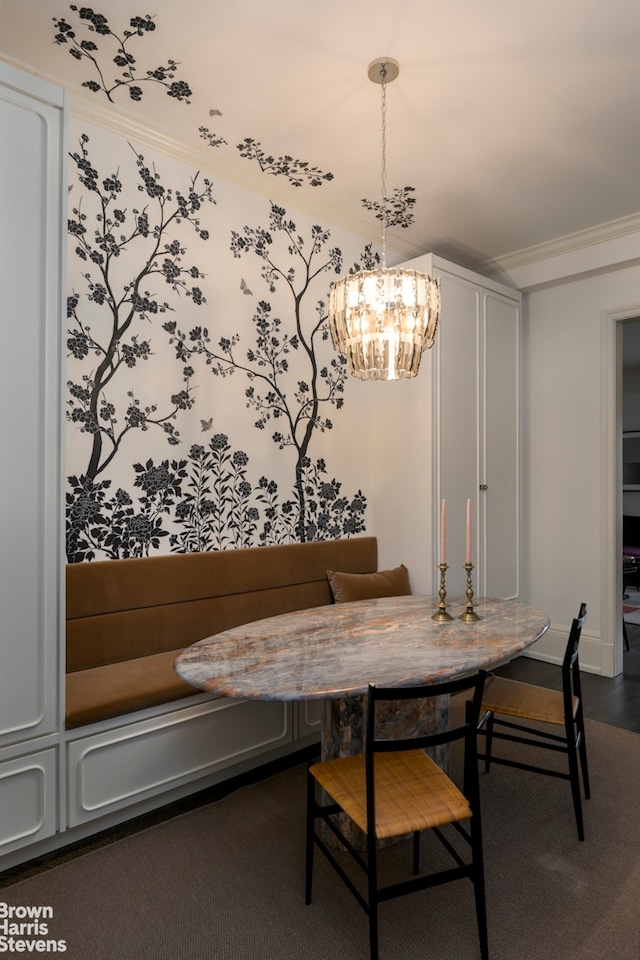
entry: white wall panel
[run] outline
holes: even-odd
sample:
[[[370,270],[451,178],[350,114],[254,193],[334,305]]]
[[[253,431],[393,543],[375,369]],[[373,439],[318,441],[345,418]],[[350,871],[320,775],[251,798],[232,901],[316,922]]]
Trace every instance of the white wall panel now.
[[[68,742],[69,825],[73,826],[108,813],[217,770],[281,744],[293,742],[291,704],[241,701],[223,698],[211,704],[172,713],[157,718]]]
[[[40,96],[57,95],[59,102],[52,104],[15,89],[22,75],[0,63],[0,128],[3,132],[0,154],[0,287],[1,295],[0,408],[4,411],[0,429],[0,529],[3,541],[0,556],[0,610],[2,614],[2,672],[0,676],[0,742],[11,742],[56,729],[59,528],[62,509],[59,474],[61,422],[59,348],[61,312],[61,154],[63,142],[62,94],[30,78],[29,83]]]

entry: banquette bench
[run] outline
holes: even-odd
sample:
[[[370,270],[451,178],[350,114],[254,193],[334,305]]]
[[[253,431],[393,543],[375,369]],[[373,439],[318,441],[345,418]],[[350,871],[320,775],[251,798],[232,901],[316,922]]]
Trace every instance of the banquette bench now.
[[[142,558],[83,562],[66,566],[66,658],[43,657],[37,665],[48,697],[46,716],[51,725],[25,757],[22,744],[3,747],[2,809],[7,811],[0,832],[0,871],[7,870],[194,794],[213,789],[217,797],[268,764],[297,763],[319,748],[324,714],[324,702],[258,701],[209,694],[183,682],[174,671],[174,660],[186,646],[226,629],[270,616],[357,598],[348,591],[408,590],[406,579],[398,585],[394,571],[378,571],[377,540],[368,536],[349,539]],[[44,669],[55,670],[55,678],[44,676]]]
[[[323,702],[297,703],[247,701],[204,693],[182,681],[174,672],[174,660],[184,647],[220,631],[262,618],[334,602],[327,571],[343,571],[347,580],[353,574],[372,574],[374,579],[386,576],[377,572],[377,541],[373,536],[350,539],[132,559],[96,561],[68,565],[66,572],[66,686],[64,756],[66,789],[65,824],[54,843],[58,846],[246,773],[262,765],[316,747],[321,737]]]
[[[375,536],[349,539],[130,559],[94,561],[66,566],[66,728],[71,730],[193,696],[198,692],[174,674],[173,662],[184,647],[222,630],[281,613],[332,603],[327,570],[366,574],[377,570],[377,542]]]

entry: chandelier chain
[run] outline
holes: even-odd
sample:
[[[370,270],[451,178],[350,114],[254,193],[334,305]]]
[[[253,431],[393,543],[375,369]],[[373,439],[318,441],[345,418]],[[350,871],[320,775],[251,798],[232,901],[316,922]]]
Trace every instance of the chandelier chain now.
[[[388,213],[387,212],[387,181],[386,158],[386,116],[387,112],[386,99],[386,74],[387,76],[386,64],[382,63],[380,68],[381,84],[381,128],[382,132],[381,185],[382,241],[382,267],[386,269],[386,234]]]

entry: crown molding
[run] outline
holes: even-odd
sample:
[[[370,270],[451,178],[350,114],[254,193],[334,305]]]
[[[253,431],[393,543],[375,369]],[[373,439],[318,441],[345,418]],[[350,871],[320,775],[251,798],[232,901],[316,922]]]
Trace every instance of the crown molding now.
[[[640,232],[640,212],[576,232],[496,258],[490,259],[478,264],[474,269],[487,276],[509,273],[513,270],[580,250],[595,245]]]

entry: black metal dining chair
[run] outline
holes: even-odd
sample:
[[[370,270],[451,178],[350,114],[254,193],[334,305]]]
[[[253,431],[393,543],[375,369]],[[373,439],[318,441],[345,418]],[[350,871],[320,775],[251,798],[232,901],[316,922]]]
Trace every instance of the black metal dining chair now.
[[[402,689],[369,687],[365,753],[317,762],[309,766],[307,795],[306,904],[311,903],[314,847],[319,848],[369,917],[370,960],[378,959],[378,906],[383,901],[464,877],[473,883],[482,960],[488,960],[488,949],[477,755],[477,729],[485,672],[473,676],[433,685]],[[445,731],[396,739],[385,738],[379,727],[389,702],[453,694],[474,690],[463,723]],[[386,851],[377,842],[404,836],[412,837],[412,875],[391,884],[380,885],[378,866]],[[430,747],[464,741],[463,784],[459,788],[425,751]],[[441,871],[420,872],[420,834],[430,829],[451,855],[453,865]],[[356,849],[339,818],[343,815],[366,835],[366,856]],[[326,842],[320,827],[323,823],[349,857],[345,866]]]
[[[485,737],[486,750],[478,756],[485,761],[485,770],[489,772],[492,762],[570,781],[579,840],[584,840],[579,764],[581,768],[585,799],[590,797],[590,792],[578,650],[581,633],[586,617],[586,604],[582,603],[577,617],[572,623],[562,663],[562,690],[557,691],[491,674],[486,681],[482,702],[479,734]],[[549,768],[510,757],[496,756],[493,750],[496,739],[566,754],[568,769]],[[528,726],[532,722],[539,723],[538,727]],[[558,733],[558,728],[564,728],[563,734]]]

